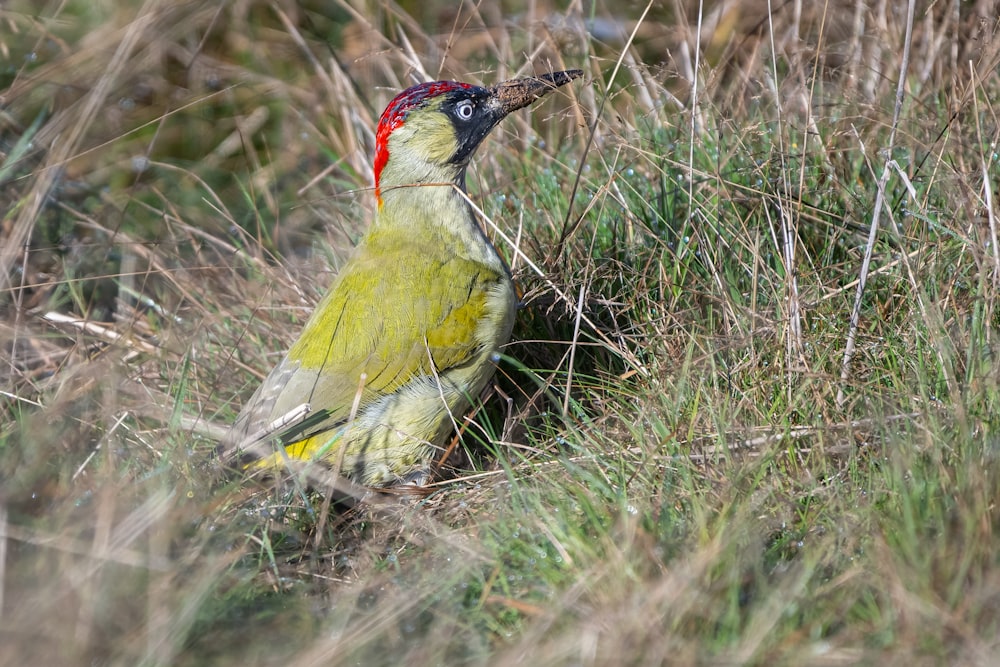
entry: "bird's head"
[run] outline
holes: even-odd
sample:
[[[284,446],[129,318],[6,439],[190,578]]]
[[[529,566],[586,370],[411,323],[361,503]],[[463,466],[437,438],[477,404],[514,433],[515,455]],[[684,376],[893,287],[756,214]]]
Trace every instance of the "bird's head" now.
[[[550,91],[582,75],[579,69],[533,77],[511,80],[486,88],[454,81],[442,81],[422,83],[405,90],[392,100],[381,115],[376,134],[376,151],[374,165],[376,196],[381,207],[383,191],[389,188],[424,183],[461,183],[464,171],[476,149],[493,128],[507,115],[530,104]]]

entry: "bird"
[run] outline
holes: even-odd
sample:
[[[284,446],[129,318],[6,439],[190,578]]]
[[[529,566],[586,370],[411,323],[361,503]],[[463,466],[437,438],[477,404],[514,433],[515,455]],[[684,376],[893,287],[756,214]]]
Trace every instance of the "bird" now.
[[[425,485],[435,474],[433,462],[458,430],[458,423],[493,377],[501,348],[509,342],[519,301],[509,267],[488,238],[466,191],[465,175],[473,155],[490,132],[507,116],[584,74],[576,69],[508,80],[489,87],[454,81],[420,82],[398,94],[385,108],[376,127],[373,165],[376,207],[373,222],[337,275],[291,347],[243,407],[220,446],[224,460],[256,459],[249,467],[273,471],[294,460],[322,462],[361,486]]]

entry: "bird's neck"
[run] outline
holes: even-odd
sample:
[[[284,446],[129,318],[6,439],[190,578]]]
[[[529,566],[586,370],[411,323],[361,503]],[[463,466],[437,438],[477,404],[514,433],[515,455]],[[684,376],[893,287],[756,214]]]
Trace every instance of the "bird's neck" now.
[[[420,235],[419,241],[439,244],[453,254],[477,261],[509,274],[509,270],[483,231],[465,192],[465,167],[452,165],[436,168],[428,166],[418,170],[408,170],[408,178],[396,178],[397,172],[388,165],[381,175],[378,189],[379,199],[374,228],[383,233],[400,232],[412,236]]]
[[[438,165],[416,160],[409,161],[400,165],[398,160],[392,160],[380,173],[376,182],[376,195],[380,209],[388,203],[405,206],[417,201],[422,197],[439,198],[465,191],[465,173],[466,169],[464,165]]]

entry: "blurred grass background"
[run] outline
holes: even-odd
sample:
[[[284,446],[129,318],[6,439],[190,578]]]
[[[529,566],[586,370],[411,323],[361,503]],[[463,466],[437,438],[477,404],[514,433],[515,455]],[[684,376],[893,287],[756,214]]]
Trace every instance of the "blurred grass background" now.
[[[641,3],[194,2],[126,1],[38,3],[10,1],[0,7],[0,656],[3,664],[197,665],[202,664],[992,664],[1000,622],[997,312],[998,15],[993,2],[707,2]],[[588,76],[504,123],[474,160],[469,179],[473,197],[539,272],[503,240],[526,301],[494,390],[474,417],[454,466],[426,499],[331,502],[321,489],[237,479],[218,470],[213,440],[281,355],[372,216],[370,155],[377,116],[397,91],[420,80],[446,78],[485,83],[574,66]]]

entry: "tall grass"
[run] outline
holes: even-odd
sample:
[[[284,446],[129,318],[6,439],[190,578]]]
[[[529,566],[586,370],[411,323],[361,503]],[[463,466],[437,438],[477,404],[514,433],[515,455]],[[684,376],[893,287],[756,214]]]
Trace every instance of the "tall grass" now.
[[[999,649],[997,287],[1000,277],[996,203],[1000,42],[991,3],[708,3],[638,6],[462,5],[367,2],[316,3],[70,2],[47,6],[11,1],[0,12],[0,412],[0,655],[4,664],[777,664],[989,664]],[[217,466],[214,441],[290,342],[372,215],[370,159],[376,115],[397,90],[425,77],[485,82],[569,66],[585,68],[589,77],[504,123],[473,162],[469,189],[517,276],[525,303],[497,378],[443,478],[423,496],[378,494],[359,501],[288,481],[244,479]]]

